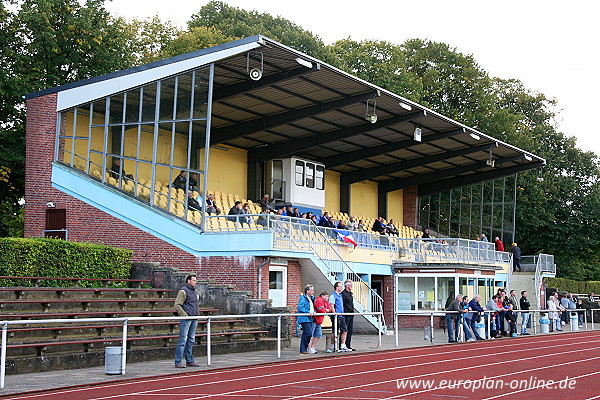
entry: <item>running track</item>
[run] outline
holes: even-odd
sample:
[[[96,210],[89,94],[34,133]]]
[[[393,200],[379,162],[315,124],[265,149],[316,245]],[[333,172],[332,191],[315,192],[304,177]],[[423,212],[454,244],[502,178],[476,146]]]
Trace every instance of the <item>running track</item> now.
[[[372,353],[350,353],[303,360],[149,378],[84,387],[8,396],[2,398],[29,400],[190,400],[210,399],[223,400],[269,399],[276,400],[307,399],[312,398],[337,400],[344,399],[367,400],[394,399],[545,399],[591,400],[600,398],[600,332],[581,332],[430,347],[384,351]],[[433,387],[401,387],[402,383],[414,384],[424,379],[432,380]],[[549,387],[539,387],[551,380],[563,382]],[[456,380],[470,380],[456,387]],[[488,385],[484,388],[473,389],[474,385]],[[447,380],[448,384],[441,388],[442,380]],[[446,387],[454,382],[455,387]]]

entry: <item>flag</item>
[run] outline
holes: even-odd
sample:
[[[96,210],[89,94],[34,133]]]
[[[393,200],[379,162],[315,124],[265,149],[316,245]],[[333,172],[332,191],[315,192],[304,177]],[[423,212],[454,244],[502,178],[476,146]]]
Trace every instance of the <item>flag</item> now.
[[[351,232],[350,231],[338,230],[334,229],[340,240],[341,240],[345,243],[349,243],[353,244],[354,248],[356,248],[357,244],[353,237]]]

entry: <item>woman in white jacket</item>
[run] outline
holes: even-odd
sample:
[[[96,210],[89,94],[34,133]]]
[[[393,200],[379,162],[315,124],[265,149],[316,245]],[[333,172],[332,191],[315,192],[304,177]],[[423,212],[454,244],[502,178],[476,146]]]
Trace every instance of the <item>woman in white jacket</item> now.
[[[557,291],[553,296],[548,299],[547,304],[547,308],[549,312],[549,319],[553,321],[551,327],[551,329],[554,324],[554,328],[558,331],[562,331],[562,328],[560,319],[560,315],[558,311],[563,310],[563,308],[560,304]]]

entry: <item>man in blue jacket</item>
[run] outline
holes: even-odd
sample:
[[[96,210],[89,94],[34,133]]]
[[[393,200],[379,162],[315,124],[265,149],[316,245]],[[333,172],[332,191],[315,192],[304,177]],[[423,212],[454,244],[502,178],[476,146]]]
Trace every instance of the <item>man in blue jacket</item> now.
[[[298,316],[297,322],[302,326],[302,334],[300,344],[300,354],[309,354],[308,348],[314,329],[314,317],[315,313],[314,304],[314,287],[310,284],[305,286],[304,290],[304,294],[300,296],[298,303],[298,313],[306,314],[310,314],[310,316]]]
[[[470,320],[471,328],[477,340],[486,340],[481,337],[476,329],[475,325],[480,322],[481,317],[482,319],[481,313],[485,310],[480,304],[481,297],[478,293],[469,303],[468,306],[473,312]]]

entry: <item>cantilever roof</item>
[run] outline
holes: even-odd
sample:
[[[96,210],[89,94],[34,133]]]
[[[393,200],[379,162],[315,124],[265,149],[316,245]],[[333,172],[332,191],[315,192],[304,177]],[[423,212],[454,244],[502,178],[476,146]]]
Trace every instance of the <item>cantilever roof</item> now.
[[[378,182],[380,193],[418,185],[420,196],[508,175],[545,165],[544,159],[471,128],[311,57],[261,35],[258,35],[138,67],[30,94],[27,98],[58,92],[59,110],[67,108],[213,62],[215,66],[212,115],[211,145],[224,144],[248,150],[248,162],[260,162],[275,158],[296,156],[321,162],[330,170],[339,172],[342,185],[367,180]],[[250,79],[247,68],[260,68],[262,58],[262,78],[256,81]],[[374,104],[378,122],[365,121],[365,112],[372,112]],[[422,131],[422,142],[414,141],[414,132],[417,125]],[[491,152],[494,166],[487,165]]]

